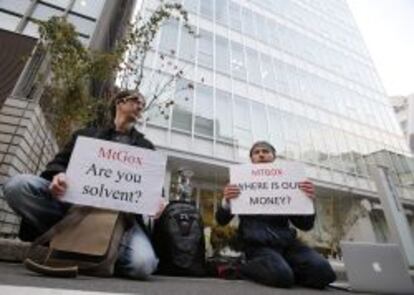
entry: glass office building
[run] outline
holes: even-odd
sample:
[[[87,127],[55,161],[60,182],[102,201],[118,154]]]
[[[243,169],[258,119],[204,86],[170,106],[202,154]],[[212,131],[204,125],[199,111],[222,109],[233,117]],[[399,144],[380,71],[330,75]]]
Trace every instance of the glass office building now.
[[[414,202],[412,173],[414,166],[402,133],[366,47],[345,0],[185,0],[174,2],[182,3],[189,13],[191,24],[196,28],[198,38],[191,37],[180,21],[173,20],[164,24],[146,63],[146,82],[140,89],[149,96],[152,84],[166,73],[160,73],[160,53],[169,57],[171,62],[184,69],[186,78],[176,82],[175,103],[166,119],[153,110],[143,130],[168,156],[168,178],[170,197],[174,197],[177,170],[184,167],[193,170],[194,196],[205,217],[207,226],[214,224],[212,217],[221,193],[222,186],[228,181],[227,167],[232,164],[248,161],[248,149],[255,140],[268,140],[275,146],[279,157],[306,163],[308,176],[317,184],[319,219],[314,233],[317,240],[331,224],[346,223],[334,213],[341,212],[346,217],[362,199],[368,202],[369,212],[363,235],[369,239],[386,240],[386,230],[374,183],[370,178],[367,165],[386,158],[396,173],[398,184],[404,187],[402,195],[409,217]],[[158,1],[146,0],[141,3],[140,14],[147,17],[158,5]],[[194,88],[182,90],[189,82],[194,83]]]
[[[16,1],[8,0],[0,0],[0,28],[38,38],[38,26],[34,21],[44,21],[53,16],[60,16],[67,15],[68,20],[74,24],[81,39],[87,45],[96,27],[96,23],[102,11],[106,0],[42,0],[20,0]]]

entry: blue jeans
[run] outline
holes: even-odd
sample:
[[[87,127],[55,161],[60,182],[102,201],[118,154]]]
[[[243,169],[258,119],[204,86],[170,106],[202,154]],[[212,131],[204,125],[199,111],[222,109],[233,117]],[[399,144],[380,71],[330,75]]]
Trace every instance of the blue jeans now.
[[[241,267],[241,272],[243,276],[259,283],[271,286],[286,288],[292,287],[294,283],[304,286],[313,288],[322,289],[337,279],[335,273],[327,260],[314,250],[295,239],[293,243],[284,249],[278,249],[267,247],[247,247],[246,252],[247,263]]]
[[[49,190],[50,182],[40,177],[27,174],[22,174],[10,178],[4,185],[4,196],[10,207],[17,213],[30,228],[34,237],[38,236],[45,232],[63,217],[70,206],[68,203],[61,202],[53,198]],[[119,248],[118,257],[115,267],[115,271],[117,275],[123,276],[136,279],[146,279],[155,271],[158,264],[158,259],[147,236],[139,225],[135,224],[132,228],[125,233],[123,237]]]

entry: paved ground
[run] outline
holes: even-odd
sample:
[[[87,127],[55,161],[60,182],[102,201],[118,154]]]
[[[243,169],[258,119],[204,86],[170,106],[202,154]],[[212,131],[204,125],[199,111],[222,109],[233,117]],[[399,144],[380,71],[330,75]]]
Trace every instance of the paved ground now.
[[[110,278],[106,279],[82,276],[75,279],[63,279],[46,277],[37,275],[26,270],[21,264],[0,262],[0,294],[4,295],[8,294],[17,295],[28,294],[32,295],[45,294],[71,295],[75,294],[84,295],[113,294],[135,294],[166,295],[218,295],[222,294],[229,295],[236,295],[249,294],[260,295],[293,294],[297,295],[306,294],[353,294],[339,290],[331,289],[322,291],[300,288],[294,288],[289,290],[272,288],[255,284],[247,281],[230,281],[215,279],[201,279],[179,278],[155,276],[151,281],[143,282],[129,280],[116,278]]]

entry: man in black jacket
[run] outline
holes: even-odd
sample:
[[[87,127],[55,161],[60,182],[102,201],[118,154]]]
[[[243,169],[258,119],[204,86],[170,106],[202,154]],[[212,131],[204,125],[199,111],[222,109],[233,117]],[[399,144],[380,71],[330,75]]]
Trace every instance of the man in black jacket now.
[[[304,231],[310,230],[314,223],[315,215],[306,216],[280,215],[241,215],[239,219],[239,237],[243,245],[247,262],[241,268],[242,275],[249,279],[266,285],[286,288],[290,287],[295,283],[305,286],[322,289],[337,278],[335,274],[327,260],[312,249],[305,245],[296,238],[297,232],[290,224]],[[223,190],[223,201],[216,214],[217,221],[221,226],[229,223],[233,217],[230,211],[230,200],[239,196],[241,190],[235,185],[229,184]],[[250,158],[252,163],[270,163],[276,159],[276,152],[273,146],[266,141],[255,142],[250,151]],[[308,197],[314,199],[314,185],[308,181],[300,183],[300,187]]]
[[[138,92],[125,90],[118,93],[112,100],[112,109],[113,125],[105,128],[85,128],[74,133],[71,139],[52,161],[47,164],[46,170],[41,173],[40,177],[27,174],[17,175],[11,178],[4,186],[4,192],[5,198],[12,209],[22,217],[22,221],[19,236],[23,241],[32,241],[57,223],[65,214],[71,205],[60,200],[67,188],[66,171],[77,137],[82,136],[117,142],[154,150],[154,145],[139,132],[134,127],[136,120],[140,118],[145,106],[145,98]],[[120,246],[118,259],[115,267],[117,274],[133,278],[146,279],[156,268],[158,261],[151,244],[145,232],[142,216],[138,215],[136,224],[126,232]]]

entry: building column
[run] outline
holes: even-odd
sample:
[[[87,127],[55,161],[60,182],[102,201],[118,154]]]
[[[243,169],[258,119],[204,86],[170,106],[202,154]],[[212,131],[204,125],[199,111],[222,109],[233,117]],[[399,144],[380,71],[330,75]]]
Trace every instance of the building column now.
[[[9,97],[5,101],[3,106],[0,111],[0,218],[0,236],[15,236],[18,232],[20,220],[8,206],[3,197],[2,185],[12,176],[23,173],[37,174],[44,169],[46,165],[56,153],[58,151],[58,147],[51,131],[47,125],[45,118],[39,105],[35,102],[23,98]]]

